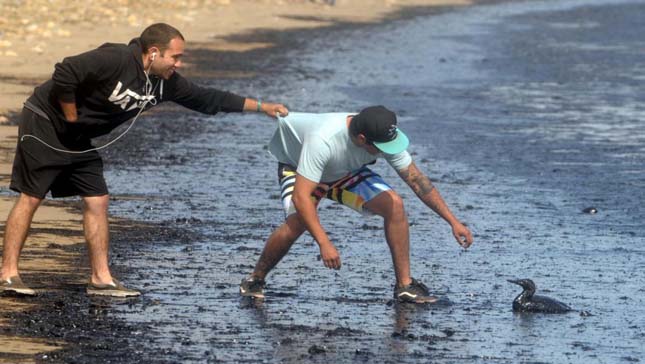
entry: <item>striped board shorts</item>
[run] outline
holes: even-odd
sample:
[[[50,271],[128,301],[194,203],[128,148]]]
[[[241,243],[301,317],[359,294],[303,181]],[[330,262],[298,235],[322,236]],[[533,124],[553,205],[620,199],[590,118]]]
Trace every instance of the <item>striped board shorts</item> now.
[[[311,197],[317,207],[323,198],[327,198],[349,207],[358,212],[363,213],[363,205],[379,194],[392,189],[382,178],[382,177],[365,166],[334,182],[328,183],[319,183]],[[296,175],[296,168],[287,164],[279,163],[278,170],[278,174],[281,191],[281,199],[286,217],[296,212],[295,208],[292,202],[292,195],[295,183]]]

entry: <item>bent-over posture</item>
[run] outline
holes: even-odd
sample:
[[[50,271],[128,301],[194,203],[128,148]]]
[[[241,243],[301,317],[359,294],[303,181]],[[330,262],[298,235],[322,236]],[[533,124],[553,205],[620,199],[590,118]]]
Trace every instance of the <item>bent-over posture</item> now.
[[[241,282],[240,295],[264,298],[265,277],[287,253],[292,245],[306,229],[319,245],[322,260],[325,266],[331,269],[341,269],[340,255],[321,225],[317,212],[317,205],[322,198],[328,198],[360,212],[366,211],[383,217],[385,236],[393,261],[396,280],[394,295],[397,300],[413,302],[433,302],[438,299],[430,295],[427,286],[411,277],[409,251],[409,225],[401,197],[376,173],[366,166],[379,158],[384,158],[425,204],[450,224],[455,238],[464,248],[468,248],[473,242],[471,232],[452,213],[428,177],[419,170],[407,151],[408,139],[397,127],[396,114],[382,106],[371,106],[354,115],[346,113],[313,114],[305,113],[292,113],[287,117],[278,117],[278,127],[269,145],[269,150],[278,160],[278,171],[282,203],[287,216],[286,221],[270,235],[252,274]]]

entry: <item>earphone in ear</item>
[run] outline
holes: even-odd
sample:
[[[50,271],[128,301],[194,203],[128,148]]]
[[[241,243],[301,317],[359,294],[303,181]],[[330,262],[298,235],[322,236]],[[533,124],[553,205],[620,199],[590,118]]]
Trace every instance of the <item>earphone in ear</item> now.
[[[156,52],[153,52],[152,55],[152,61],[154,61],[156,57]]]

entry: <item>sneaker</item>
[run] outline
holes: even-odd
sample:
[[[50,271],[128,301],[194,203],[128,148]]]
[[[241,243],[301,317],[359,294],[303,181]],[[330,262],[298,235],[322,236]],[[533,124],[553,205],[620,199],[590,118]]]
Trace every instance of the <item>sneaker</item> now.
[[[260,299],[265,297],[263,291],[266,284],[264,280],[253,277],[249,277],[242,280],[239,288],[241,296],[248,297],[258,298]]]
[[[92,296],[100,296],[119,297],[123,298],[128,297],[133,297],[140,296],[142,293],[136,290],[129,289],[124,286],[117,280],[113,279],[111,284],[95,284],[90,281],[87,286],[86,291],[87,295]]]
[[[438,301],[437,297],[430,295],[428,288],[422,283],[412,278],[412,282],[408,285],[401,287],[396,287],[394,293],[394,298],[400,302],[423,303],[434,303]]]
[[[28,287],[24,284],[19,276],[14,276],[7,279],[0,279],[0,292],[11,292],[23,295],[34,296],[36,295],[36,291]]]

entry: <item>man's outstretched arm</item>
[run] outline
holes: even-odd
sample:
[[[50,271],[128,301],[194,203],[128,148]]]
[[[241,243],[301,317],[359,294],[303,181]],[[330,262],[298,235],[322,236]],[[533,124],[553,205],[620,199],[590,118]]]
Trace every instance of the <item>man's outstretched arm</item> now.
[[[244,102],[243,111],[252,111],[263,112],[269,116],[276,117],[278,113],[282,116],[288,115],[288,110],[283,104],[262,102],[262,101],[249,98],[245,98]]]
[[[427,176],[420,171],[413,161],[408,167],[398,172],[399,176],[406,182],[419,198],[423,202],[442,218],[450,224],[454,235],[460,245],[467,249],[472,244],[473,240],[472,235],[468,228],[459,221],[452,213],[438,191]]]

